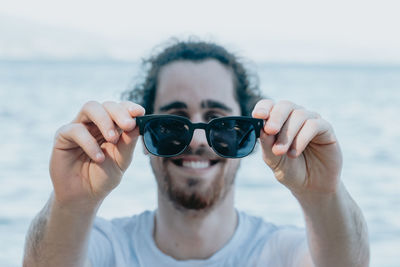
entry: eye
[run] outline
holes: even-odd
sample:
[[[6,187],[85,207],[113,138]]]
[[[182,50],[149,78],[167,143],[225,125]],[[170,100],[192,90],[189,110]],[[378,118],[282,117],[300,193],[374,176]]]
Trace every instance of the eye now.
[[[178,110],[170,113],[171,115],[175,115],[184,117],[189,118],[189,116],[187,112],[180,110]]]
[[[206,112],[204,116],[204,120],[207,121],[209,121],[215,118],[223,117],[224,115],[218,112],[214,111],[208,111],[210,112]]]

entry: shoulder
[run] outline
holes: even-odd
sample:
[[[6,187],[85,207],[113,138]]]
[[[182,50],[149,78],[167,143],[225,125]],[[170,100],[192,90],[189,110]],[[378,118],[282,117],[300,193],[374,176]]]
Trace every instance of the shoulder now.
[[[305,229],[290,225],[284,225],[276,226],[275,224],[274,229],[265,241],[263,246],[260,252],[259,258],[259,262],[260,266],[295,266],[296,263],[300,261],[303,256],[308,253],[308,245],[307,240],[306,233]]]
[[[264,235],[275,239],[296,238],[303,237],[305,234],[305,229],[301,228],[291,225],[277,225],[273,223],[269,222],[258,216],[250,215],[244,212],[239,212],[239,217],[243,224],[242,228],[248,231],[252,231],[264,236]]]
[[[266,243],[270,240],[272,235],[276,232],[278,228],[274,224],[267,222],[260,217],[250,215],[242,211],[238,211],[238,225],[235,233],[227,247],[231,253],[232,252],[234,262],[252,262],[257,261],[262,250]],[[237,253],[238,250],[241,253]],[[239,257],[236,260],[235,257]]]
[[[110,219],[106,219],[101,217],[96,217],[94,223],[94,227],[115,227],[120,228],[129,227],[133,225],[143,223],[150,218],[154,216],[154,211],[144,211],[142,213],[127,217],[123,217]]]
[[[127,264],[137,262],[137,257],[136,253],[138,245],[136,245],[150,236],[153,223],[154,213],[153,211],[145,211],[143,213],[129,217],[118,218],[110,220],[105,219],[100,217],[96,217],[92,228],[89,246],[89,258],[92,263],[92,266],[130,266],[133,264]]]
[[[248,213],[241,211],[238,212],[239,216],[240,227],[242,231],[249,232],[265,237],[265,236],[269,236],[271,235],[279,229],[276,225],[267,221],[260,217],[252,215],[249,215]]]
[[[152,225],[152,221],[154,217],[154,211],[144,211],[142,213],[128,217],[115,218],[110,220],[105,219],[100,217],[96,217],[93,226],[93,231],[99,232],[108,237],[117,235],[127,236],[125,235],[130,234],[139,230],[143,230],[143,228],[147,228]]]
[[[241,228],[243,232],[242,239],[243,252],[247,250],[249,254],[252,258],[257,259],[255,265],[262,264],[259,266],[291,266],[284,263],[291,259],[292,259],[298,255],[299,250],[304,250],[306,238],[305,229],[285,225],[283,226],[274,224],[265,220],[260,217],[250,215],[244,212],[239,212],[240,220],[242,220],[242,224]]]

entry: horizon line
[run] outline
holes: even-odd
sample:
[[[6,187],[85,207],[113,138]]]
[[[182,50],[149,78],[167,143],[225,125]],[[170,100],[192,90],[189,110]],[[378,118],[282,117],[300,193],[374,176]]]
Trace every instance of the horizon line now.
[[[256,65],[264,67],[273,66],[279,66],[286,67],[290,66],[297,67],[365,67],[387,68],[400,68],[400,62],[392,61],[357,61],[347,60],[349,61],[341,60],[334,61],[328,60],[312,60],[308,61],[292,60],[251,60],[251,65]],[[139,65],[142,63],[142,59],[129,59],[107,58],[0,58],[0,64],[6,63],[27,64],[41,63],[45,64],[58,63],[70,63],[93,64],[132,64]],[[248,59],[245,64],[247,66]]]

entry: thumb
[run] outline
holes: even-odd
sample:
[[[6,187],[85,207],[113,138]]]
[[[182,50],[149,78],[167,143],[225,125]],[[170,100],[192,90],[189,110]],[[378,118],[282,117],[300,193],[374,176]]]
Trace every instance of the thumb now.
[[[115,155],[115,159],[121,169],[124,171],[128,168],[132,160],[134,151],[138,138],[140,134],[139,132],[139,128],[136,123],[136,118],[135,123],[132,130],[121,133],[118,143],[116,144]],[[133,118],[144,115],[146,110],[141,106],[129,101],[125,101],[120,103],[127,108],[130,114]]]
[[[116,145],[115,154],[115,159],[122,170],[125,171],[129,166],[132,160],[135,147],[140,134],[139,133],[139,128],[135,127],[132,131],[128,132],[122,132],[122,133],[118,142]]]
[[[268,135],[264,130],[262,130],[260,136],[260,143],[262,148],[263,154],[263,159],[266,164],[273,170],[275,170],[278,165],[279,164],[282,157],[283,156],[279,156],[275,155],[272,151],[272,148],[276,140],[276,136],[272,135]]]
[[[270,113],[274,105],[273,101],[269,99],[261,99],[255,106],[253,110],[252,115],[254,118],[263,119],[265,125],[261,130],[260,137],[260,141],[263,153],[263,159],[268,166],[273,170],[277,167],[281,159],[281,156],[277,156],[272,152],[272,148],[276,140],[276,135],[268,135],[266,132],[266,122],[270,115]]]

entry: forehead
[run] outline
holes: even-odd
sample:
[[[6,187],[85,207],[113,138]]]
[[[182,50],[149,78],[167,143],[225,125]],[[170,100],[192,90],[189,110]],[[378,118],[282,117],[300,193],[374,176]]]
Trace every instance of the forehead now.
[[[199,62],[187,61],[176,61],[164,66],[161,70],[159,75],[154,107],[155,112],[159,112],[159,107],[176,101],[183,102],[191,109],[201,107],[201,103],[209,100],[222,103],[232,109],[232,113],[240,114],[240,108],[234,96],[234,84],[232,71],[228,68],[216,60],[210,59]]]

